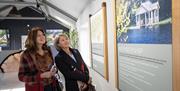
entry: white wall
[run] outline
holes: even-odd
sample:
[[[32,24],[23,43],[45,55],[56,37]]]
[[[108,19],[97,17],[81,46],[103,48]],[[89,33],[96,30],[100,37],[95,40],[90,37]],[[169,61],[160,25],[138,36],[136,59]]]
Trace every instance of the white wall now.
[[[115,74],[114,57],[114,32],[113,27],[114,20],[112,6],[112,1],[110,0],[106,0],[107,12],[107,24],[108,48],[108,55],[109,77],[109,81],[105,80],[103,77],[93,70],[90,71],[93,78],[93,83],[96,85],[97,91],[117,91],[117,89],[115,87]],[[90,46],[90,33],[89,14],[94,14],[99,10],[101,9],[102,4],[102,0],[94,0],[90,3],[89,3],[78,19],[77,23],[76,24],[77,29],[79,34],[79,49],[81,53],[84,60],[88,66],[91,66]]]

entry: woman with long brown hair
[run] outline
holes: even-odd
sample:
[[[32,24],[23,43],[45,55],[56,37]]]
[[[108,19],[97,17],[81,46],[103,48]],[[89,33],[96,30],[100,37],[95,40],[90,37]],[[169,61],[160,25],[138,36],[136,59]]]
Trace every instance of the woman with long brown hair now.
[[[51,69],[51,67],[53,64],[53,59],[50,50],[47,46],[46,44],[46,40],[44,32],[42,28],[38,27],[34,27],[29,31],[27,39],[25,43],[26,50],[23,53],[21,57],[19,71],[18,76],[20,81],[25,82],[25,90],[28,91],[60,91],[60,90],[57,85],[57,81],[53,74],[57,73],[55,69]]]

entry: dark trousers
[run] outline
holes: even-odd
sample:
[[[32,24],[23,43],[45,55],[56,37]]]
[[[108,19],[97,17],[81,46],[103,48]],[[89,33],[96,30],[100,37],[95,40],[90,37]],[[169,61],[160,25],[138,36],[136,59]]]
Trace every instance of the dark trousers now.
[[[47,85],[44,87],[44,91],[54,91],[52,85]]]
[[[50,84],[51,85],[47,85],[44,87],[44,91],[63,91],[58,87],[60,86],[54,87]]]

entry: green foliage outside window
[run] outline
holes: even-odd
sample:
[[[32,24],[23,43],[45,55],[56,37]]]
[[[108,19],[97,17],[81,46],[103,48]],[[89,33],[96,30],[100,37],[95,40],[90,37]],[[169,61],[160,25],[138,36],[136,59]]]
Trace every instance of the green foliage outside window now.
[[[69,36],[70,40],[70,46],[73,48],[78,48],[78,32],[75,30],[71,30],[73,31],[68,31],[70,32],[64,34],[67,34]]]

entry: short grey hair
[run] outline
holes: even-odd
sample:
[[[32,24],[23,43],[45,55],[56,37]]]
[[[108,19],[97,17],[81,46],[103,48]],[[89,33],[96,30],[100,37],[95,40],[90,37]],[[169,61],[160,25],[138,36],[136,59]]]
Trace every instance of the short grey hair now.
[[[59,51],[62,49],[59,45],[58,46],[60,37],[65,37],[69,39],[69,38],[66,34],[62,33],[64,34],[61,34],[57,37],[55,38],[54,42],[54,46],[58,52]]]

